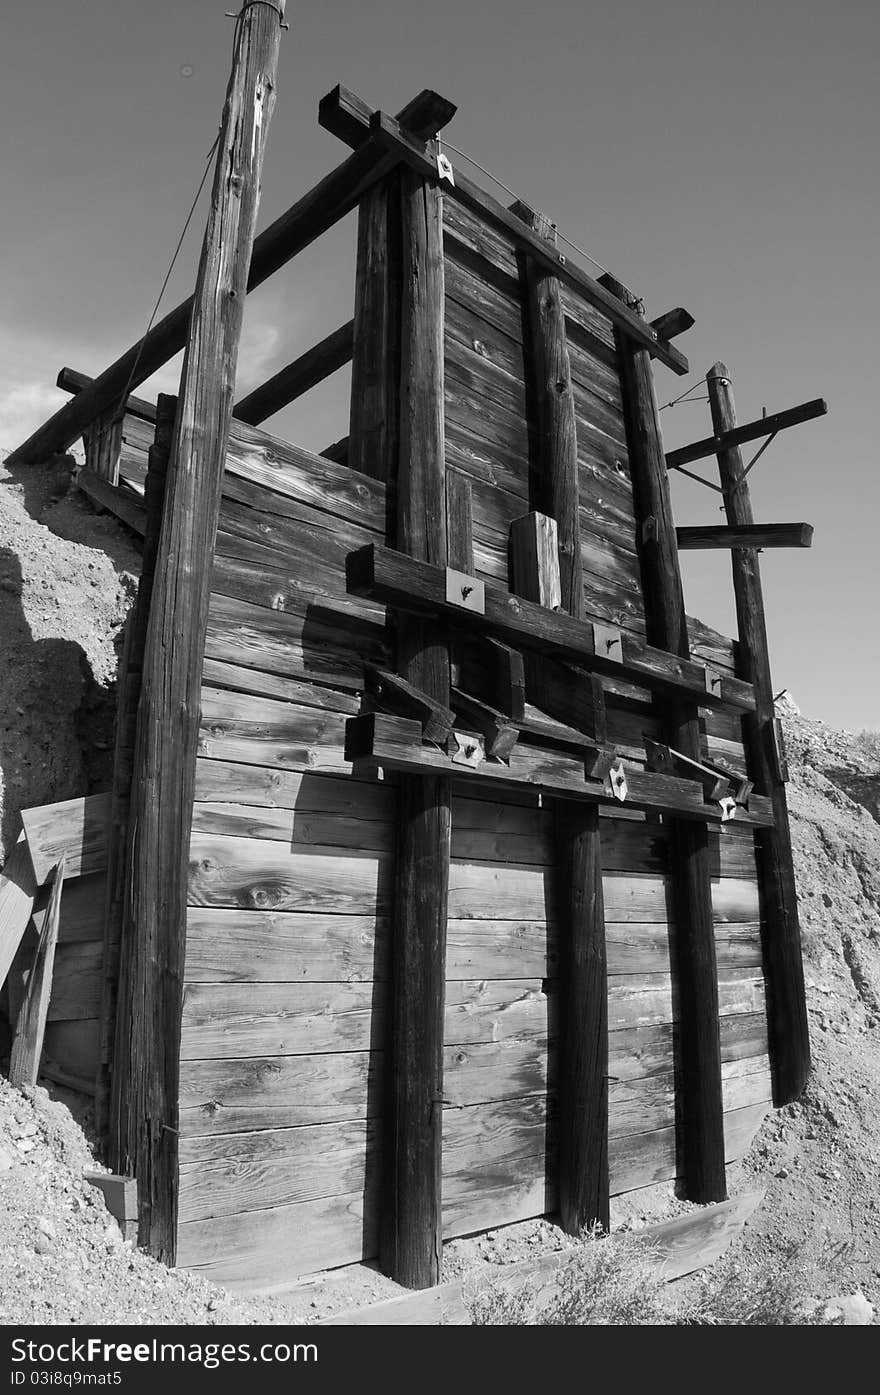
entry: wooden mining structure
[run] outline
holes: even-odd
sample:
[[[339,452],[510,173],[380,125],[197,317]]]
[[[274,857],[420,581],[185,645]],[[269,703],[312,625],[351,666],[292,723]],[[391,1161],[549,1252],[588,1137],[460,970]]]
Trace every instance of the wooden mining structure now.
[[[156,1255],[236,1288],[281,1287],[301,1275],[370,1258],[410,1288],[437,1283],[443,1239],[552,1213],[570,1233],[610,1219],[612,1197],[664,1181],[698,1203],[723,1200],[727,1165],[742,1154],[767,1110],[799,1095],[810,1063],[781,746],[773,713],[757,549],[810,541],[806,525],[755,525],[739,445],[826,410],[821,401],[738,427],[726,368],[711,369],[712,436],[665,457],[652,381],[652,361],[688,372],[673,339],[693,322],[681,309],[651,321],[621,283],[595,280],[558,249],[552,223],[519,203],[509,210],[442,160],[435,138],[455,108],[428,91],[392,119],[339,87],[321,102],[319,120],[354,152],[265,232],[253,238],[261,138],[222,148],[197,292],[95,381],[64,369],[72,400],[16,453],[20,462],[42,460],[84,434],[88,458],[79,485],[143,536],[144,569],[120,673],[114,785],[105,795],[24,816],[37,887],[67,854],[47,1047],[71,1075],[93,1074],[111,1168],[138,1179],[139,1242]],[[359,211],[354,318],[233,407],[234,364],[244,294],[357,207]],[[260,423],[350,359],[350,434],[318,456],[266,433]],[[740,637],[731,641],[685,615],[678,556],[682,545],[731,548]],[[669,468],[717,455],[728,524],[676,531],[670,505]],[[186,345],[180,397],[143,403],[129,392]],[[272,6],[253,6],[244,26],[271,48]],[[223,207],[225,191],[245,188],[234,220]],[[230,182],[224,160],[253,161]]]

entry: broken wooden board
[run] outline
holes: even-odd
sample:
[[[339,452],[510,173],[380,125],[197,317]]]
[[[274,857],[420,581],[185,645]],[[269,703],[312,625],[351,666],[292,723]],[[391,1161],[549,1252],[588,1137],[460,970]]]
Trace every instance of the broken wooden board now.
[[[99,794],[38,807],[22,812],[24,831],[32,862],[36,885],[41,887],[61,857],[65,856],[65,876],[69,878],[106,869],[107,854],[107,829],[110,812],[110,794]]]
[[[37,886],[27,843],[23,831],[7,859],[0,877],[0,988],[5,981],[28,925],[33,908]]]

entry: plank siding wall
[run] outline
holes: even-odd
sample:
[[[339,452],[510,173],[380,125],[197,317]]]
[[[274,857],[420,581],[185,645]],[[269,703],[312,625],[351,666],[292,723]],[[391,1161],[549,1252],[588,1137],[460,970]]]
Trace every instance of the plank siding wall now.
[[[237,1288],[281,1287],[303,1273],[372,1257],[377,1251],[382,1052],[393,870],[394,781],[354,775],[344,756],[345,719],[360,710],[364,662],[391,664],[382,607],[347,596],[343,568],[346,552],[386,537],[385,484],[233,422],[215,558],[202,695],[202,731],[193,825],[181,1058],[179,1262]],[[535,796],[478,797],[457,791],[454,797],[446,992],[443,1224],[447,1237],[553,1211],[556,945],[552,913],[550,817]],[[623,808],[601,818],[609,981],[611,1191],[616,1194],[675,1177],[676,1011],[664,824]],[[444,208],[446,261],[446,458],[472,485],[475,552],[479,574],[506,582],[508,523],[531,508],[535,444],[529,440],[518,267],[512,246],[449,199]],[[604,317],[565,292],[577,412],[586,616],[645,633],[633,508],[611,327]],[[754,836],[733,824],[712,833],[727,1153],[737,1157],[770,1102]],[[647,691],[608,682],[609,736],[630,760],[643,761],[645,736],[659,736]],[[740,719],[704,712],[704,752],[744,765]],[[693,621],[693,653],[733,670],[733,643]]]

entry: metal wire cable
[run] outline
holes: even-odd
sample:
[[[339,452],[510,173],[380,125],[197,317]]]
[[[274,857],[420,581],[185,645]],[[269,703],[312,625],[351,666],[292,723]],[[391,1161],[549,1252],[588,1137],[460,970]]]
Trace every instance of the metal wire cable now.
[[[211,162],[220,141],[221,130],[219,129],[206,159],[205,167],[177,243],[145,330],[139,342],[134,362],[125,388],[119,400],[121,405],[126,402],[140,362],[144,346],[151,329],[172,273],[211,167]]]
[[[145,330],[139,342],[134,362],[125,388],[119,400],[119,406],[126,402],[140,362],[145,343],[153,324],[170,279],[184,240],[211,168],[211,162],[218,147],[222,130],[221,125],[207,155],[201,178]],[[289,29],[289,24],[284,22],[281,8],[272,0],[245,0],[238,12],[227,12],[225,16],[236,20],[232,44],[234,53],[239,40],[244,15],[248,9],[257,5],[264,5],[277,13],[281,29]]]
[[[438,148],[445,147],[465,160],[473,167],[485,175],[514,200],[519,200],[520,196],[488,169],[468,154],[443,138],[438,134],[437,138]],[[557,228],[557,237],[569,247],[587,260],[606,276],[611,274],[602,264],[589,253],[569,239]]]

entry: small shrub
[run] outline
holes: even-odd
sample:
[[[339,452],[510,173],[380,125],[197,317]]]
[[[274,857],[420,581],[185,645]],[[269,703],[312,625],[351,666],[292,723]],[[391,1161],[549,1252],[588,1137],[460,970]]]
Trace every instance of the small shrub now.
[[[611,1239],[596,1229],[586,1232],[570,1258],[563,1262],[551,1287],[528,1279],[512,1291],[498,1281],[479,1291],[471,1300],[471,1320],[479,1325],[667,1325],[676,1321],[666,1302],[666,1289],[652,1247],[635,1234],[624,1232]]]
[[[563,1263],[553,1283],[527,1278],[514,1288],[497,1280],[468,1297],[472,1321],[478,1325],[738,1325],[837,1325],[840,1319],[829,1315],[811,1296],[814,1289],[827,1292],[839,1263],[839,1255],[824,1256],[821,1268],[807,1261],[802,1247],[796,1244],[769,1252],[762,1260],[746,1263],[738,1249],[681,1289],[665,1284],[655,1248],[637,1233],[621,1233],[609,1238],[595,1230],[586,1233],[571,1258]]]
[[[753,1325],[772,1326],[795,1325],[838,1325],[841,1319],[826,1314],[825,1307],[812,1296],[815,1289],[827,1292],[841,1269],[841,1252],[829,1250],[823,1255],[821,1266],[807,1260],[802,1244],[791,1242],[768,1253],[754,1265],[746,1265],[738,1249],[734,1250],[701,1276],[696,1290],[692,1292],[679,1320],[686,1325]]]
[[[864,729],[858,733],[855,739],[858,752],[865,760],[880,766],[880,730],[872,729]]]

